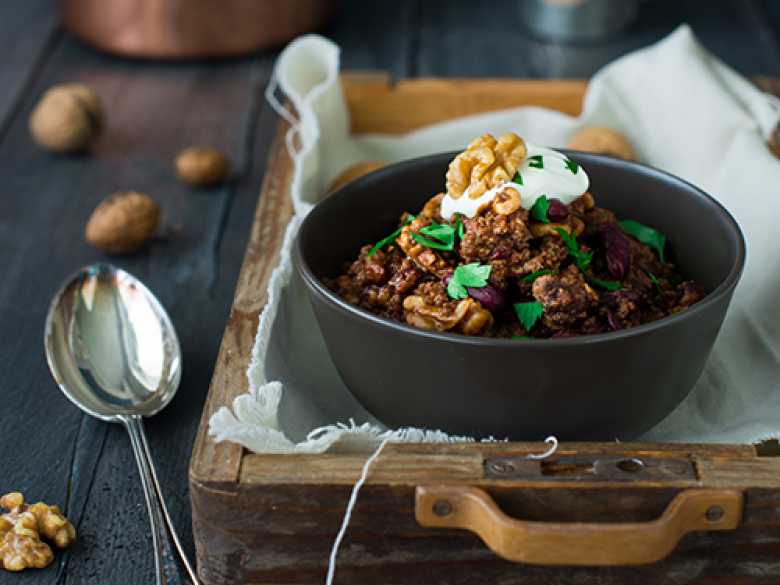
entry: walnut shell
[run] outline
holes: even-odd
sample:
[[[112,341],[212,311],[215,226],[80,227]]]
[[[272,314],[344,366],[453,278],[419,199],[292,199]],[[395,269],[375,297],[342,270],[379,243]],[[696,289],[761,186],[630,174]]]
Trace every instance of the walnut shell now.
[[[90,217],[85,230],[86,241],[95,247],[110,254],[127,254],[138,250],[157,230],[160,218],[160,208],[151,198],[144,194],[132,191],[113,194],[98,205]]]
[[[331,182],[327,189],[327,193],[332,193],[349,183],[358,178],[385,166],[386,162],[377,160],[361,161],[347,168],[335,178]]]
[[[577,150],[608,155],[626,160],[635,161],[637,160],[636,154],[634,148],[624,135],[610,128],[593,126],[594,127],[586,127],[575,133],[569,141],[568,147]]]
[[[184,182],[194,187],[200,187],[213,186],[223,182],[228,178],[230,167],[228,159],[222,152],[210,147],[191,147],[182,151],[177,157],[175,163],[178,176]]]
[[[29,126],[33,138],[40,146],[56,152],[69,153],[80,151],[88,147],[99,131],[102,117],[102,110],[99,98],[92,89],[85,85],[76,83],[55,86],[46,91],[30,115]]]

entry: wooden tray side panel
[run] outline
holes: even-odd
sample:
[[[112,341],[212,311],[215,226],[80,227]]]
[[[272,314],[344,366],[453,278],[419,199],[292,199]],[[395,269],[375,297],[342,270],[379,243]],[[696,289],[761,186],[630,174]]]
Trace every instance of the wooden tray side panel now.
[[[248,391],[248,382],[246,372],[253,347],[260,313],[265,304],[267,283],[277,262],[287,224],[294,213],[288,193],[292,167],[285,145],[285,135],[289,126],[285,123],[280,123],[270,155],[252,230],[242,266],[230,315],[217,359],[207,399],[193,450],[190,468],[190,481],[196,483],[208,482],[212,484],[237,482],[244,449],[237,444],[228,442],[216,443],[208,434],[208,423],[211,416],[219,407],[230,405],[237,396]]]
[[[780,583],[780,493],[776,490],[747,490],[744,520],[737,531],[696,533],[684,537],[673,554],[659,563],[637,567],[592,568],[543,567],[515,564],[500,559],[475,536],[465,531],[424,529],[414,522],[413,489],[406,486],[374,486],[362,492],[338,559],[337,582],[344,585],[432,585],[516,583],[519,574],[524,584],[576,583],[605,585],[639,583],[689,584],[759,584]],[[193,500],[200,523],[221,523],[200,558],[202,578],[207,585],[248,584],[311,584],[323,582],[327,559],[349,495],[350,486],[275,485],[259,487],[216,501]],[[514,516],[533,520],[592,521],[648,521],[658,516],[677,492],[673,489],[621,490],[595,488],[587,489],[524,490],[494,491],[492,495]]]
[[[424,126],[464,116],[522,106],[534,106],[550,108],[574,116],[580,115],[587,82],[580,80],[557,80],[553,81],[521,80],[418,79],[401,81],[392,86],[387,74],[367,74],[345,75],[343,85],[351,116],[351,128],[353,133],[365,133],[378,132],[392,134],[402,134]]]

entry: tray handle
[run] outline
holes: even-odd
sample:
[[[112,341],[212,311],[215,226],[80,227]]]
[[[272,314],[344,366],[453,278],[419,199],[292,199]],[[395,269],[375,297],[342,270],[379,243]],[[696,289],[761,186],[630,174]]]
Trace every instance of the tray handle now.
[[[672,552],[681,538],[691,531],[719,531],[736,529],[741,519],[744,497],[740,491],[695,489],[683,491],[672,500],[660,517],[653,521],[640,523],[553,523],[517,520],[503,513],[489,494],[480,488],[463,486],[419,486],[416,490],[415,514],[418,523],[424,527],[457,528],[469,530],[477,534],[494,553],[510,561],[544,565],[614,566],[648,564],[662,559]]]

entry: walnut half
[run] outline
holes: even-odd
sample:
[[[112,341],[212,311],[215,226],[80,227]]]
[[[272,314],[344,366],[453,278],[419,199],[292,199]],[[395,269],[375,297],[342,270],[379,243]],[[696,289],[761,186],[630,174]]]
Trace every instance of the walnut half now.
[[[66,548],[74,542],[76,535],[75,528],[61,513],[58,507],[39,502],[30,506],[26,505],[20,492],[12,492],[0,497],[0,506],[10,511],[0,516],[0,563],[7,571],[20,571],[26,568],[44,568],[54,559],[50,546],[41,540],[41,535],[52,541],[59,548]]]
[[[468,188],[470,198],[475,199],[482,195],[486,190],[513,179],[521,162],[527,154],[526,145],[522,138],[513,133],[503,134],[497,141],[491,134],[486,134],[473,140],[466,149],[455,157],[450,164],[446,176],[446,194],[455,199],[460,198]]]
[[[405,298],[403,305],[405,311],[407,323],[422,329],[441,331],[447,331],[456,329],[467,335],[476,335],[491,324],[493,320],[491,313],[483,308],[479,303],[469,298],[457,302],[447,303],[441,306],[427,304],[422,296],[412,295]]]

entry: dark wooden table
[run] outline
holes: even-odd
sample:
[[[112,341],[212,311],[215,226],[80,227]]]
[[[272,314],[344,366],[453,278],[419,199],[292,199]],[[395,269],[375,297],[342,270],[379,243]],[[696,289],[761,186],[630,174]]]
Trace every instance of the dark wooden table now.
[[[184,350],[184,375],[179,393],[169,407],[146,425],[170,509],[187,549],[192,553],[187,477],[189,455],[239,269],[276,120],[262,96],[276,53],[268,52],[237,60],[205,63],[163,64],[116,59],[81,46],[60,29],[52,0],[8,0],[0,4],[0,263],[3,273],[0,289],[0,464],[0,491],[21,490],[30,498],[61,504],[78,528],[79,542],[45,570],[12,575],[0,571],[0,583],[152,583],[153,567],[148,522],[133,457],[124,430],[84,416],[58,392],[45,363],[42,341],[45,310],[60,282],[80,266],[106,258],[83,243],[83,226],[92,209],[109,192],[126,189],[146,191],[165,208],[165,236],[137,255],[111,260],[143,279],[157,293],[175,321]],[[586,77],[617,56],[658,39],[686,20],[710,49],[741,72],[780,77],[780,3],[771,0],[697,1],[652,0],[643,4],[638,22],[624,35],[608,42],[584,47],[566,47],[533,40],[516,17],[516,2],[499,0],[487,5],[464,0],[371,2],[341,1],[328,35],[342,45],[344,68],[389,70],[393,76]],[[68,81],[88,82],[100,95],[107,109],[106,126],[90,156],[58,157],[43,152],[30,141],[26,118],[41,92],[52,84]],[[178,183],[170,166],[179,149],[194,143],[208,143],[228,152],[234,163],[236,178],[224,188],[195,192]]]

